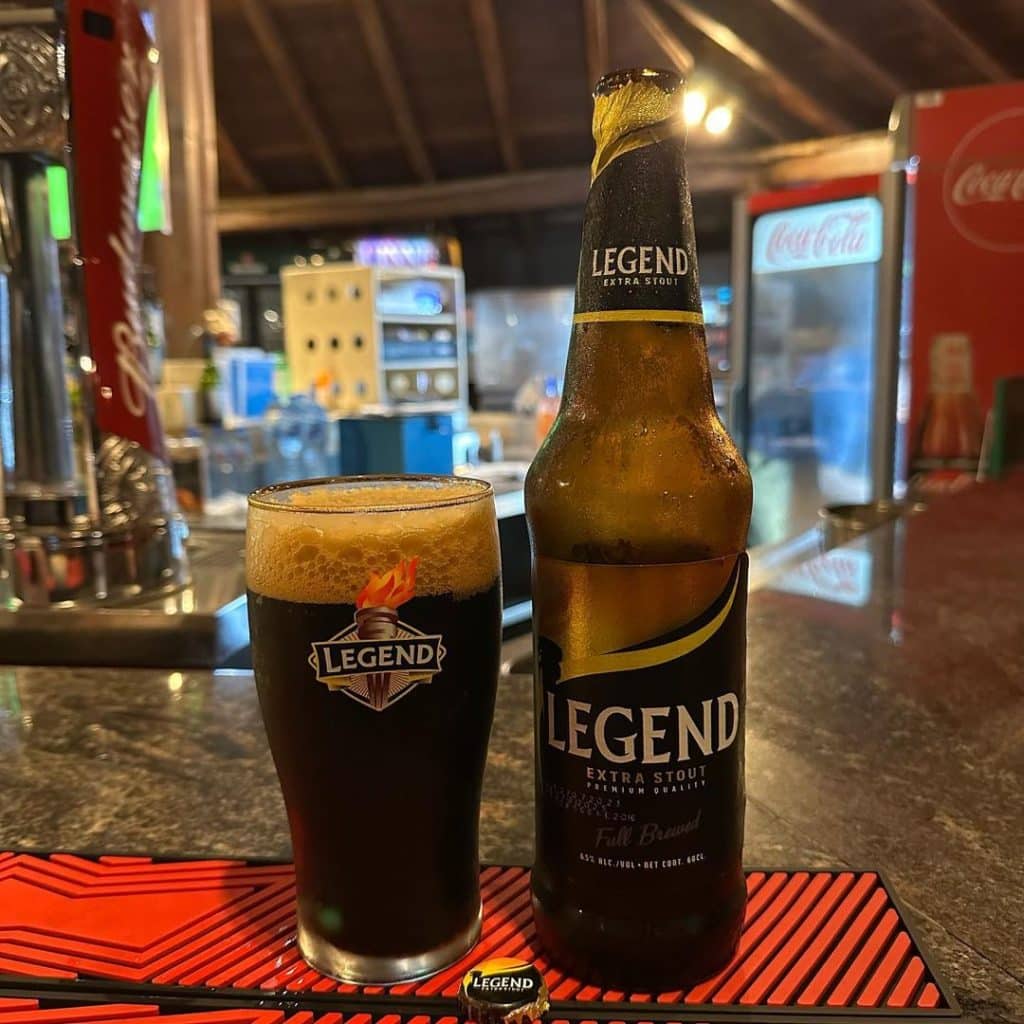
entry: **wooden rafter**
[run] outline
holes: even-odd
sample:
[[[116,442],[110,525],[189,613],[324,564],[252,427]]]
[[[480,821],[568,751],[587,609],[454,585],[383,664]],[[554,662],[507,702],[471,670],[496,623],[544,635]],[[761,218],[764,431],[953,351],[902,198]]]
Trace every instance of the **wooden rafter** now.
[[[395,223],[583,206],[590,183],[589,168],[581,166],[520,172],[415,185],[350,189],[316,193],[223,198],[218,205],[217,227],[223,232]],[[768,186],[781,186],[807,180],[881,173],[892,161],[892,142],[885,131],[836,138],[808,140],[756,150],[694,150],[688,160],[689,179],[694,193],[739,192]]]
[[[504,62],[496,16],[492,0],[470,0],[469,7],[499,147],[505,169],[511,171],[518,170],[522,164],[515,132],[513,128]]]
[[[383,88],[390,111],[408,159],[415,173],[421,180],[432,181],[436,179],[436,173],[399,71],[399,63],[391,46],[376,0],[355,0],[355,8],[366,43],[369,56]]]
[[[960,51],[978,73],[992,81],[1006,81],[1013,77],[1006,67],[962,28],[945,10],[932,0],[910,0],[911,4],[922,14],[936,23]]]
[[[586,66],[588,78],[588,92],[594,87],[601,76],[609,69],[609,57],[606,0],[583,0],[583,14]]]
[[[822,131],[831,134],[850,131],[850,123],[842,116],[822,103],[809,92],[797,84],[780,68],[771,62],[723,23],[712,17],[686,0],[664,0],[669,6],[686,22],[759,76],[765,87],[795,116]]]
[[[904,87],[900,80],[815,13],[801,0],[769,0],[779,9],[802,27],[846,63],[853,67],[866,79],[876,86],[879,92],[890,100],[903,91]]]
[[[893,140],[885,130],[813,139],[755,150],[754,160],[758,167],[756,187],[767,188],[819,180],[826,180],[881,173],[893,163]]]
[[[483,177],[414,185],[348,189],[331,192],[221,199],[218,209],[218,228],[223,232],[417,221],[496,213],[517,213],[534,209],[583,204],[590,181],[589,167],[571,167],[551,170],[513,172]]]
[[[695,62],[693,53],[667,25],[647,0],[629,0],[635,15],[652,39],[658,46],[676,69],[685,74],[691,71]]]
[[[330,144],[303,85],[299,70],[282,43],[280,35],[263,0],[238,0],[239,5],[280,90],[287,100],[307,137],[326,177],[332,186],[340,188],[347,184],[347,177]]]
[[[219,119],[216,124],[217,136],[217,148],[220,161],[228,171],[229,176],[240,184],[244,190],[250,193],[266,192],[265,186],[258,176],[253,170],[250,164],[243,156]]]
[[[687,70],[693,63],[693,54],[677,35],[652,8],[648,0],[631,0],[635,13],[654,42],[672,63],[681,70]],[[726,89],[744,101],[737,114],[748,121],[768,138],[778,142],[787,138],[787,131],[771,116],[762,113],[747,100],[742,91],[717,72],[716,77]]]

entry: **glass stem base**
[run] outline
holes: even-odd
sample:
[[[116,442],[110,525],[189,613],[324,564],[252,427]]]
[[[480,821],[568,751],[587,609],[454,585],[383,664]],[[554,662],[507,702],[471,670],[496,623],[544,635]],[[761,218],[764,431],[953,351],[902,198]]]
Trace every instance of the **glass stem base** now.
[[[423,953],[405,956],[369,956],[341,949],[322,937],[306,929],[300,920],[298,927],[298,945],[303,957],[311,967],[323,974],[348,984],[379,985],[408,982],[425,978],[449,966],[458,960],[474,946],[479,938],[482,924],[482,906],[468,926],[442,945]]]

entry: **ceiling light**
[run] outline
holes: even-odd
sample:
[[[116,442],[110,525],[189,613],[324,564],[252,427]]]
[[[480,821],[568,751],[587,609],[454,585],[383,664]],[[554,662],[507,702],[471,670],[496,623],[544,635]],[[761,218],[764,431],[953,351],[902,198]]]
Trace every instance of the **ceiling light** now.
[[[685,122],[688,126],[695,126],[699,124],[707,111],[708,101],[706,94],[701,89],[686,89],[683,100],[683,114]]]
[[[733,114],[731,109],[726,106],[717,106],[709,111],[704,122],[705,130],[712,135],[721,135],[729,129],[733,119]]]

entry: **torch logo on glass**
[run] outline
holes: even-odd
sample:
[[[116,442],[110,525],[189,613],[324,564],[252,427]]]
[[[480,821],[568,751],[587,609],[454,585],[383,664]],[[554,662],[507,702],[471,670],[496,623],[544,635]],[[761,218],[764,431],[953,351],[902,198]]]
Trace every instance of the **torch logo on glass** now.
[[[385,574],[371,573],[369,581],[357,597],[354,623],[326,641],[313,643],[309,661],[318,681],[377,711],[383,711],[411,692],[419,683],[428,683],[439,670],[446,651],[440,635],[428,635],[399,619],[397,609],[414,596],[418,558],[400,562]]]

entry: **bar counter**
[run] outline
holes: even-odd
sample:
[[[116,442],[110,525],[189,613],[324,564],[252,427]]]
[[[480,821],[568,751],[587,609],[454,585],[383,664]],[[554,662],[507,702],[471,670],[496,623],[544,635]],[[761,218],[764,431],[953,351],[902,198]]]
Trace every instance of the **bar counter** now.
[[[881,869],[908,907],[919,934],[950,981],[968,1016],[984,1022],[1024,1021],[1024,583],[1024,476],[935,501],[924,513],[883,527],[856,542],[786,569],[751,594],[749,624],[747,862],[761,867],[845,867]],[[263,733],[251,675],[246,672],[32,668],[0,668],[0,847],[139,853],[288,857],[289,848],[284,811]],[[502,679],[485,789],[481,855],[492,861],[529,861],[532,829],[532,693],[528,676],[508,673]],[[522,655],[524,640],[513,641],[507,652],[510,663]]]

